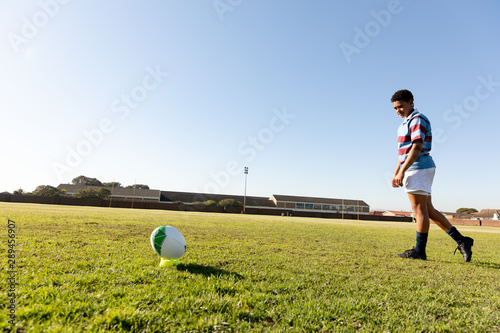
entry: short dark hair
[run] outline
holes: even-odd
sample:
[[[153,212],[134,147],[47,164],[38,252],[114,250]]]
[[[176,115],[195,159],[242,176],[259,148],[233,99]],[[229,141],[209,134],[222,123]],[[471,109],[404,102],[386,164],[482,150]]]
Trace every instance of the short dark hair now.
[[[399,90],[393,94],[392,99],[391,97],[391,102],[401,101],[405,102],[409,102],[409,101],[414,99],[413,95],[409,90],[403,89],[404,90]]]

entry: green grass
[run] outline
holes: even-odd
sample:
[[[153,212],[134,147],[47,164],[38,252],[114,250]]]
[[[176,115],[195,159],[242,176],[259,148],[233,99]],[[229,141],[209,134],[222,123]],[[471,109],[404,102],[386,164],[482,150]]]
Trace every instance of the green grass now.
[[[460,254],[452,255],[457,244],[436,226],[431,228],[426,261],[400,259],[394,255],[414,245],[415,225],[410,223],[377,222],[201,213],[0,203],[0,218],[6,227],[8,217],[16,222],[17,295],[16,330],[33,332],[169,332],[406,332],[500,332],[500,228],[457,226],[462,233],[475,238],[472,263],[464,263]],[[159,267],[160,258],[152,251],[149,240],[152,230],[161,225],[172,225],[182,232],[187,242],[187,251],[178,267]],[[2,281],[7,277],[7,227],[1,232]],[[0,315],[0,329],[8,331],[8,309],[3,306]],[[1,305],[9,301],[4,283],[0,292]]]

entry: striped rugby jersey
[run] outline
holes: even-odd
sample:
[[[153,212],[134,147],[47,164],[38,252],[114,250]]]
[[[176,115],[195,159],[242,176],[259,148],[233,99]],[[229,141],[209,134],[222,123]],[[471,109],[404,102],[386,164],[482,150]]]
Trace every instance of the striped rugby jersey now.
[[[404,121],[398,128],[398,152],[400,164],[401,166],[408,157],[409,152],[414,141],[420,139],[423,143],[422,151],[415,162],[410,166],[409,170],[425,169],[435,167],[435,163],[430,155],[430,151],[432,146],[432,139],[431,124],[427,117],[421,114],[416,108]]]

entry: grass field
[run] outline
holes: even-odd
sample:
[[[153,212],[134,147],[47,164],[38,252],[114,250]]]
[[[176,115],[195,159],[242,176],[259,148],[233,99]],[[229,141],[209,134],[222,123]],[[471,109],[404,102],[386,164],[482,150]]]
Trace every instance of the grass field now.
[[[415,225],[411,223],[378,222],[161,211],[0,203],[0,217],[4,226],[1,233],[2,277],[3,282],[0,297],[3,305],[9,304],[8,289],[8,219],[15,221],[15,255],[17,272],[15,326],[18,331],[41,332],[281,332],[460,332],[500,332],[500,228],[457,226],[461,232],[475,239],[472,263],[464,263],[461,254],[452,255],[456,245],[450,237],[433,226],[430,232],[426,261],[400,259],[394,255],[414,245]],[[152,230],[161,225],[172,225],[182,232],[187,242],[187,251],[178,267],[159,267],[160,258],[152,251],[149,240]],[[4,305],[0,314],[0,330],[9,331],[9,309]]]

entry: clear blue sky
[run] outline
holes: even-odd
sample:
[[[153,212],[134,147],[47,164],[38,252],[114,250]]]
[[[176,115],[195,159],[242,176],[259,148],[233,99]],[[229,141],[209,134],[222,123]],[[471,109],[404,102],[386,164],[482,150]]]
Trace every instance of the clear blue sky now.
[[[411,210],[403,189],[392,189],[389,184],[397,162],[396,130],[402,120],[393,111],[390,97],[397,89],[411,89],[417,108],[431,119],[435,140],[432,153],[438,167],[432,194],[436,208],[451,212],[461,207],[500,208],[500,152],[499,148],[500,101],[500,4],[497,0],[479,1],[299,1],[231,0],[209,1],[120,1],[42,0],[17,2],[4,0],[0,5],[0,107],[2,118],[0,130],[0,191],[34,190],[36,186],[69,183],[75,176],[86,175],[104,181],[118,181],[125,185],[140,183],[161,190],[212,192],[242,195],[244,190],[243,166],[249,166],[247,195],[265,196],[276,194],[314,196],[365,200],[373,209]]]

